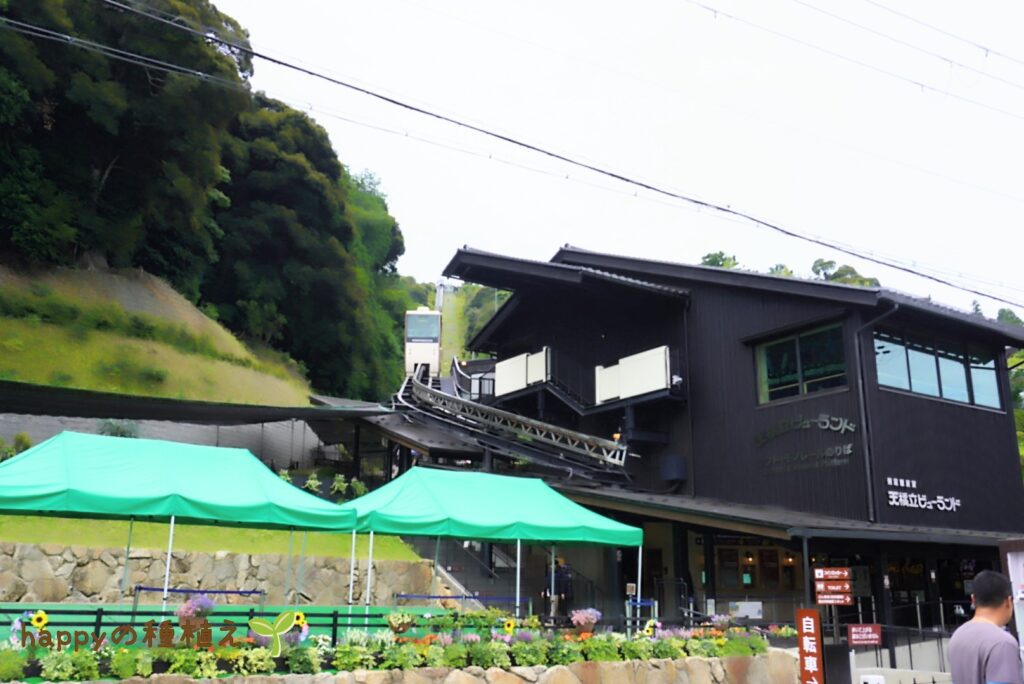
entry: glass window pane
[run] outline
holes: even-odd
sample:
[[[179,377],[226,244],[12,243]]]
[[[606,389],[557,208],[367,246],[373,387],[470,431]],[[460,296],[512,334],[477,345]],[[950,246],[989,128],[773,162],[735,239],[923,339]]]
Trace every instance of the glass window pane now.
[[[962,402],[969,402],[970,399],[967,382],[965,355],[962,351],[958,351],[956,343],[946,343],[940,342],[937,346],[942,395],[946,399]]]
[[[425,342],[438,342],[440,338],[440,316],[433,314],[424,314],[408,313],[406,316],[406,341]]]
[[[768,344],[759,347],[759,399],[761,403],[781,398],[799,394],[799,384],[796,351],[797,347],[795,337],[785,340]]]
[[[971,379],[974,397],[974,404],[996,408],[1001,408],[996,369],[996,355],[989,351],[975,349],[970,350]]]
[[[935,396],[940,396],[934,347],[930,342],[924,339],[911,337],[908,343],[908,359],[910,370],[912,392]]]
[[[846,370],[843,345],[842,326],[835,326],[830,328],[803,335],[799,337],[799,349],[805,394],[828,388],[846,385]]]
[[[899,335],[883,331],[875,331],[876,374],[879,385],[908,390],[910,389],[909,373],[907,363],[906,349]]]

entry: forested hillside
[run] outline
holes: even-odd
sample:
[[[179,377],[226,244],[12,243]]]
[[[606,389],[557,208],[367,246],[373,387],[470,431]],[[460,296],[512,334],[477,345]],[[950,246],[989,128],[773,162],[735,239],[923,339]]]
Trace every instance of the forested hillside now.
[[[318,391],[376,400],[395,390],[401,378],[401,314],[422,294],[420,285],[397,275],[394,264],[404,250],[402,235],[372,174],[353,176],[337,156],[324,129],[304,113],[250,90],[251,62],[243,51],[221,49],[195,36],[107,5],[76,0],[0,0],[0,12],[7,18],[165,61],[205,75],[172,74],[109,57],[65,41],[48,41],[5,30],[0,41],[0,258],[11,266],[74,266],[84,259],[116,268],[139,267],[170,282],[176,289],[241,338],[267,344],[301,362]],[[246,30],[205,0],[162,0],[148,4],[239,44],[248,44]]]

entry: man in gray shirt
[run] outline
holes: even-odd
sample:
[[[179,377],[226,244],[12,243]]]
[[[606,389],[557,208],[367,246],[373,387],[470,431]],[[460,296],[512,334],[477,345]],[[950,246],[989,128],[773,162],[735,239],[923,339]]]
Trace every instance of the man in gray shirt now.
[[[996,572],[984,570],[974,578],[972,593],[975,609],[974,618],[958,628],[950,639],[949,654],[953,684],[1023,684],[1020,647],[1015,639],[1004,629],[1013,616],[1012,588],[1008,577]]]

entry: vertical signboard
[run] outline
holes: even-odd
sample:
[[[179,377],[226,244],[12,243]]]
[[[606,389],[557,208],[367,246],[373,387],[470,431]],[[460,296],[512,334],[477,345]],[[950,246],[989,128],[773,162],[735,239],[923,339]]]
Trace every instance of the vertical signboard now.
[[[824,674],[823,645],[821,635],[821,624],[819,612],[815,609],[797,609],[796,614],[796,624],[798,632],[798,640],[800,675],[800,684],[824,684],[825,679]]]

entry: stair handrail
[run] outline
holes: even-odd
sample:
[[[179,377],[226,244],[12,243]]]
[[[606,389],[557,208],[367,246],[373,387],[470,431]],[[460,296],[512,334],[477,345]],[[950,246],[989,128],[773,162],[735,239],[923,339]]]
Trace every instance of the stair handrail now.
[[[623,468],[628,452],[627,447],[618,442],[578,432],[470,401],[432,389],[420,380],[420,367],[410,377],[413,396],[417,399],[449,413],[485,423],[498,430],[513,434],[517,437],[540,442],[593,458]]]

